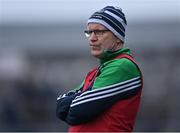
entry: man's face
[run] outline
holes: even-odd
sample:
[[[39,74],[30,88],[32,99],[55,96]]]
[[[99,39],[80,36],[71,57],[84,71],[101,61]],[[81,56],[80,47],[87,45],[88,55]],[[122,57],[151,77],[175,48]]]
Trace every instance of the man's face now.
[[[105,27],[103,25],[96,23],[89,23],[86,30],[91,31],[88,38],[88,42],[90,46],[91,50],[91,54],[95,57],[98,58],[102,55],[104,51],[108,50],[110,51],[114,51],[120,48],[121,46],[120,44],[116,44],[118,43],[116,42],[120,40],[110,31]],[[105,31],[102,31],[103,30]]]

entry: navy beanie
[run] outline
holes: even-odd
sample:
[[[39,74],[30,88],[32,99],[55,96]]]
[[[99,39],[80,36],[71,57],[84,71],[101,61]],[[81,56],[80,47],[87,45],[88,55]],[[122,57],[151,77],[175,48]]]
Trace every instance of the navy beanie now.
[[[123,13],[121,8],[111,6],[107,6],[105,7],[99,11],[95,12],[88,20],[87,24],[92,23],[97,23],[101,24],[111,31],[111,32],[121,40],[124,42],[125,38],[125,31],[127,23],[125,16],[125,14]]]

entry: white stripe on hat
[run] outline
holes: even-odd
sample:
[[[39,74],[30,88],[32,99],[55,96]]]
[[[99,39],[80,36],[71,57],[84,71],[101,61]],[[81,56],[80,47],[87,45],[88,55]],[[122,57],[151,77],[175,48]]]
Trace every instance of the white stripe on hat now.
[[[126,28],[126,23],[125,25],[124,20],[115,14],[107,10],[105,11],[103,11],[113,17],[118,21],[120,21],[124,28]]]

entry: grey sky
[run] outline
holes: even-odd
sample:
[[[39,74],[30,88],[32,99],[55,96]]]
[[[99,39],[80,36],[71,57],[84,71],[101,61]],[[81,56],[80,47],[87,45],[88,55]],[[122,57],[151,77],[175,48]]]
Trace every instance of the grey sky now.
[[[180,18],[180,0],[87,0],[32,0],[0,0],[0,23],[16,23],[14,22],[26,23],[59,22],[86,21],[90,15],[94,12],[107,5],[112,5],[121,7],[125,13],[127,18],[129,22],[142,21],[150,21],[171,20],[171,19],[175,20]]]

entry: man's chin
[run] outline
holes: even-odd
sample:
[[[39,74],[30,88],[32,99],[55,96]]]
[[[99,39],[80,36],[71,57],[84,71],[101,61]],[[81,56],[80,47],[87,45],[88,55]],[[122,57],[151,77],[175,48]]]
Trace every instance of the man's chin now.
[[[98,51],[97,52],[93,51],[91,51],[91,55],[95,57],[96,58],[100,58],[100,57],[102,53]]]

